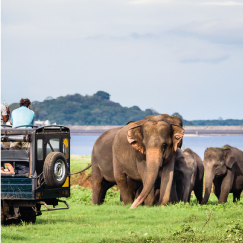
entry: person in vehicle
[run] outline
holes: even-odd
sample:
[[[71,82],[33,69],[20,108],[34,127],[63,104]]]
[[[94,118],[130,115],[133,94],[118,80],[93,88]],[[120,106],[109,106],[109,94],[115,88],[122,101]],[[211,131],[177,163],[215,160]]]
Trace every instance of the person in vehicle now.
[[[34,125],[35,114],[30,108],[31,103],[29,99],[23,99],[23,97],[20,101],[20,107],[14,110],[13,111],[11,115],[11,120],[10,122],[12,126],[12,128],[15,128],[19,126],[24,126],[19,128],[32,128],[30,127],[26,127],[23,125]],[[27,142],[12,142],[10,146],[10,149],[28,149],[29,147],[29,143]]]
[[[20,107],[12,111],[11,117],[11,121],[10,122],[13,128],[20,126],[27,125],[34,125],[35,114],[30,108],[31,103],[29,99],[23,99],[23,97],[20,101]],[[24,128],[26,127],[21,127]]]
[[[13,166],[9,163],[1,163],[1,174],[15,174]],[[5,146],[2,144],[1,145],[1,150],[6,150]]]
[[[15,174],[13,166],[9,163],[4,163],[2,167],[1,168],[1,174]]]
[[[1,104],[1,125],[4,125],[9,119],[10,112],[9,107],[4,106],[6,105]]]

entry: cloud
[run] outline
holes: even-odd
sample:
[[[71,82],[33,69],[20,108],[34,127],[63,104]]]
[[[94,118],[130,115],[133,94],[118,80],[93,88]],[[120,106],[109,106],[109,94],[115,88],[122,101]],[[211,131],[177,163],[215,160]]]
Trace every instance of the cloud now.
[[[243,44],[243,18],[233,19],[224,18],[226,19],[214,20],[210,20],[202,22],[197,22],[195,21],[176,28],[167,32],[169,33],[186,37],[193,37],[206,40],[210,42],[216,43],[233,45],[236,44]]]
[[[152,33],[149,33],[139,34],[135,32],[133,33],[131,33],[130,37],[133,39],[152,39],[156,38],[156,39],[160,37],[160,35]]]
[[[224,56],[211,58],[191,58],[183,59],[179,62],[187,64],[190,63],[205,63],[214,64],[218,64],[229,59],[229,56],[227,55]]]
[[[232,1],[228,1],[224,2],[220,1],[221,2],[204,2],[200,3],[200,5],[204,5],[219,6],[243,6],[243,2]]]
[[[132,0],[134,1],[130,1],[129,4],[134,5],[146,5],[151,4],[149,5],[154,4],[170,4],[174,1],[168,0]]]

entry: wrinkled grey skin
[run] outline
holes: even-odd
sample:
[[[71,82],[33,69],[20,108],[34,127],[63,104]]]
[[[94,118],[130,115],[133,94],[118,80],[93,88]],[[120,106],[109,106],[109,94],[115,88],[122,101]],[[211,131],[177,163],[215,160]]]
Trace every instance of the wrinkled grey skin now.
[[[222,203],[227,202],[228,194],[232,192],[234,197],[233,201],[240,200],[240,195],[243,189],[243,152],[236,148],[232,147],[228,145],[226,145],[221,148],[207,148],[204,154],[204,160],[203,162],[205,170],[205,194],[201,204],[206,204],[209,198],[212,186],[212,183],[214,183],[214,192],[218,199],[218,203]]]
[[[195,152],[188,148],[187,148],[183,151],[186,152],[193,156],[196,162],[197,166],[197,171],[196,175],[195,184],[193,190],[197,199],[197,200],[200,204],[202,202],[203,192],[203,186],[204,168],[202,159],[195,153]]]
[[[114,139],[113,146],[113,156],[114,176],[120,191],[124,204],[133,203],[131,208],[135,208],[145,201],[145,205],[152,205],[154,202],[154,190],[155,182],[159,175],[159,170],[162,169],[159,204],[166,205],[169,201],[174,172],[175,152],[184,134],[184,129],[178,126],[170,124],[160,117],[162,116],[150,116],[150,118],[142,122],[130,123],[118,132]],[[143,188],[137,199],[133,202],[133,197],[134,191],[131,190],[127,184],[127,177],[134,181],[143,182]]]
[[[120,128],[111,129],[103,133],[96,141],[94,145],[91,158],[92,170],[92,204],[102,204],[104,200],[107,190],[111,187],[116,184],[114,176],[112,158],[112,146],[114,138],[118,131],[122,130],[122,127],[118,127]]]
[[[182,150],[178,148],[176,152],[176,156],[174,172],[173,184],[172,188],[171,197],[170,201],[173,202],[183,201],[184,202],[190,202],[190,199],[191,193],[195,186],[195,184],[197,173],[197,165],[196,161],[192,155],[187,152],[182,152]]]
[[[106,192],[109,188],[116,184],[117,184],[114,175],[112,148],[115,135],[123,128],[122,128],[117,128],[109,130],[102,134],[96,141],[93,148],[91,160],[92,168],[92,190],[93,188],[92,203],[95,204],[101,204],[104,200]],[[132,195],[132,201],[134,200],[135,194],[137,190],[141,185],[141,180],[134,180],[126,176],[126,182],[128,187],[129,195]],[[157,116],[157,119],[162,119],[179,126],[182,126],[182,120],[178,117],[172,117],[166,114],[164,114]],[[135,123],[130,121],[127,126],[134,127],[138,126],[142,124],[147,120],[155,116],[149,116]],[[135,151],[134,147],[131,149]],[[181,145],[181,140],[179,144]],[[129,150],[131,146],[130,144]]]
[[[92,173],[92,204],[96,204],[100,205],[104,202],[105,196],[108,189],[117,184],[114,177],[113,165],[112,148],[113,141],[118,131],[122,130],[122,127],[112,129],[108,130],[101,135],[96,141],[93,148],[91,157]],[[141,184],[140,182],[134,181],[127,177],[127,183],[131,191],[133,191],[133,199],[135,198],[135,194],[137,189]],[[122,202],[122,197],[121,200]]]

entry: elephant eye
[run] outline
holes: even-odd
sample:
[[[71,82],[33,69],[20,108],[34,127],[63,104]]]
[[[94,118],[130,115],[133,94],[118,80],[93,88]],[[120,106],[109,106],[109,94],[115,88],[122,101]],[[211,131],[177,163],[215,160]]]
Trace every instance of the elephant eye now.
[[[162,145],[163,148],[166,148],[167,146],[166,142],[165,144],[164,142]]]

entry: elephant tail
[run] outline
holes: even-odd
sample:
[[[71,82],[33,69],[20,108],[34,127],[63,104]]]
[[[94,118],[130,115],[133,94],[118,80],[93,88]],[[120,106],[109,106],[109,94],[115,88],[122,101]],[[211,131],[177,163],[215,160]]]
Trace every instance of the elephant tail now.
[[[92,166],[91,162],[88,166],[81,170],[80,171],[69,174],[69,176],[83,172],[88,169]]]

